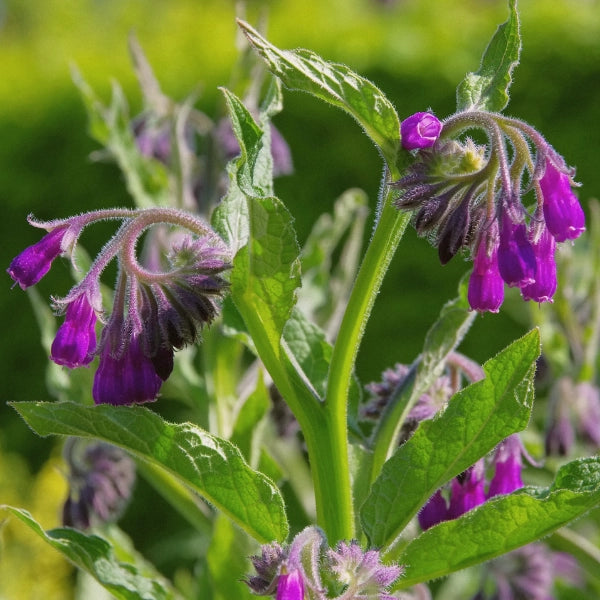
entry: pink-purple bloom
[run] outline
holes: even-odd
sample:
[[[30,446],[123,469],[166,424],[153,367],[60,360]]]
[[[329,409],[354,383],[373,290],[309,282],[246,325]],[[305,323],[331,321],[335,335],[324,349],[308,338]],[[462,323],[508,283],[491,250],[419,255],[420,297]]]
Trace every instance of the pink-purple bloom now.
[[[479,243],[473,263],[473,270],[469,279],[468,290],[468,301],[472,309],[482,312],[486,311],[497,313],[504,299],[504,281],[500,273],[498,262],[498,246],[493,242],[489,244],[486,235],[483,240]]]
[[[38,283],[49,270],[54,259],[58,257],[63,251],[62,243],[64,237],[68,230],[67,225],[55,228],[45,235],[40,241],[24,250],[16,257],[12,261],[7,271],[13,280],[23,289],[25,289]]]
[[[535,279],[536,259],[531,244],[528,239],[525,225],[521,223],[514,223],[506,210],[503,215],[501,223],[498,252],[498,265],[501,278],[511,287],[521,287],[533,283]]]
[[[304,584],[302,574],[298,569],[295,569],[290,572],[286,572],[281,574],[278,581],[277,586],[276,600],[304,600]]]
[[[558,242],[577,239],[585,229],[585,216],[578,200],[571,188],[571,181],[568,173],[558,169],[551,161],[547,160],[543,177],[539,182],[543,197],[543,212],[547,227]]]
[[[523,482],[521,477],[522,465],[522,456],[524,451],[522,443],[518,435],[515,434],[510,436],[501,442],[496,450],[493,462],[495,470],[493,477],[490,483],[487,496],[492,497],[501,494],[507,494],[523,487]]]
[[[402,147],[407,150],[412,150],[432,147],[439,136],[442,129],[442,122],[430,112],[417,112],[401,122],[401,139]]]
[[[95,330],[96,314],[88,299],[86,294],[81,294],[68,304],[63,324],[59,328],[51,347],[51,358],[55,363],[72,368],[88,365],[93,359],[96,347],[96,334]]]
[[[442,494],[442,490],[438,489],[430,498],[417,515],[420,526],[424,531],[435,525],[443,521],[448,520],[449,516],[448,511],[448,506],[446,501]]]
[[[538,239],[532,242],[532,247],[536,262],[534,281],[530,283],[521,286],[521,294],[525,300],[532,300],[538,302],[551,302],[554,294],[557,288],[557,271],[555,259],[556,239],[550,232],[547,227],[543,227]]]
[[[483,460],[480,460],[460,475],[452,480],[451,486],[450,499],[448,510],[448,519],[454,519],[458,517],[483,503],[486,499],[485,494],[485,468]]]

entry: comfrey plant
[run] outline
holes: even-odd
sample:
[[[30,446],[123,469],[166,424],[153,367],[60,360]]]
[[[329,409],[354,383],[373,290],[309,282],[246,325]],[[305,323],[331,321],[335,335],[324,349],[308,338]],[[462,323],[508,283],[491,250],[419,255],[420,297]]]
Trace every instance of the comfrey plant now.
[[[533,576],[538,546],[529,545],[581,517],[600,503],[600,458],[589,457],[558,465],[534,462],[537,486],[528,486],[524,456],[541,454],[539,439],[525,431],[532,413],[536,364],[540,354],[540,330],[533,329],[481,366],[455,350],[480,312],[499,312],[506,284],[520,289],[523,299],[548,304],[557,294],[557,243],[571,243],[585,231],[584,213],[575,195],[574,171],[534,127],[502,113],[521,46],[516,0],[509,1],[509,18],[495,33],[478,68],[458,86],[458,111],[444,120],[424,111],[402,120],[381,90],[343,65],[332,63],[307,50],[281,51],[243,20],[238,24],[247,41],[241,63],[254,74],[246,90],[222,90],[227,114],[210,117],[194,107],[197,97],[178,104],[165,96],[136,41],[130,44],[145,106],[133,119],[118,85],[107,107],[76,74],[102,153],[118,163],[137,207],[100,210],[47,222],[29,221],[48,233],[12,260],[7,273],[24,290],[36,285],[60,256],[71,257],[77,282],[64,297],[52,300],[56,312],[65,315],[60,327],[29,289],[47,337],[55,402],[19,402],[12,404],[34,432],[92,439],[83,450],[69,437],[65,447],[72,485],[62,527],[46,532],[23,508],[5,508],[118,598],[246,598],[259,594],[286,600],[432,598],[440,588],[439,578],[515,551],[496,565],[501,598],[519,597],[522,589],[542,598],[552,593],[551,575]],[[282,109],[281,85],[310,94],[351,114],[378,148],[385,168],[372,234],[363,252],[364,196],[353,189],[338,199],[333,213],[318,220],[303,249],[298,246],[291,212],[275,194],[273,177],[291,170],[291,151],[270,120]],[[462,252],[471,256],[474,270],[428,332],[415,362],[384,371],[382,381],[362,387],[354,370],[366,325],[388,267],[410,221],[437,246],[442,264]],[[138,473],[188,522],[198,550],[192,569],[170,581],[104,523],[119,517],[131,492],[133,465],[122,452],[135,457]],[[598,570],[598,555],[578,532],[553,533],[550,543],[577,556],[583,570]],[[107,220],[119,223],[114,234],[91,262],[82,251],[79,237],[88,225]],[[181,422],[172,423],[158,414],[170,399],[182,402]],[[526,583],[510,562],[522,552],[528,559]],[[114,289],[108,287],[102,273],[113,261],[118,268]],[[593,578],[579,579],[583,593],[598,594]]]

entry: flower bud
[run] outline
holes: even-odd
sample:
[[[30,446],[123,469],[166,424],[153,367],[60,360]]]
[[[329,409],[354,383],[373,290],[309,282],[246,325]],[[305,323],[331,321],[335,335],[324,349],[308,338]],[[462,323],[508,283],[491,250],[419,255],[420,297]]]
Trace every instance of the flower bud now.
[[[442,123],[432,113],[426,112],[418,112],[401,122],[401,139],[402,147],[407,150],[412,150],[424,148],[428,148],[434,145],[439,136],[442,129]]]

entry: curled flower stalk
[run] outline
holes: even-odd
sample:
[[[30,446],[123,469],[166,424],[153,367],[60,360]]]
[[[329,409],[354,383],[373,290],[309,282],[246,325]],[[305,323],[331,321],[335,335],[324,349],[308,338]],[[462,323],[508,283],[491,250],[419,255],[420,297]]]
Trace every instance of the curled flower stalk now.
[[[469,283],[468,297],[471,308],[478,311],[498,312],[504,298],[504,284],[519,288],[524,299],[539,302],[551,302],[556,289],[555,243],[576,239],[585,229],[585,217],[578,200],[572,190],[574,171],[537,131],[524,122],[495,113],[472,110],[457,113],[442,122],[429,113],[419,113],[408,118],[403,143],[406,150],[415,150],[415,160],[404,176],[390,185],[401,192],[395,203],[399,209],[414,211],[414,224],[419,235],[428,236],[437,249],[443,265],[461,251],[469,251],[474,263]],[[485,143],[478,144],[466,134],[472,130],[485,137]]]
[[[62,254],[72,254],[83,229],[91,223],[111,219],[122,221],[120,228],[97,256],[85,276],[62,298],[53,298],[58,313],[65,313],[65,320],[58,330],[51,349],[51,359],[58,364],[71,368],[88,366],[97,354],[100,362],[95,374],[92,395],[96,404],[128,405],[156,400],[162,383],[172,374],[174,351],[196,342],[203,326],[211,323],[218,314],[219,302],[228,286],[223,274],[230,266],[230,252],[224,242],[199,218],[179,210],[166,208],[154,208],[136,211],[121,209],[95,211],[67,219],[33,224],[50,232],[38,243],[26,249],[12,261],[7,273],[24,289],[38,282],[48,271],[53,260]],[[170,248],[158,247],[158,254],[166,254],[166,258],[149,268],[137,260],[137,244],[144,231],[158,225],[176,228]],[[117,261],[119,271],[110,318],[105,319],[100,280],[103,271],[113,260]],[[99,320],[104,326],[98,343],[96,336],[96,325]],[[148,236],[149,242],[156,246],[158,238]]]

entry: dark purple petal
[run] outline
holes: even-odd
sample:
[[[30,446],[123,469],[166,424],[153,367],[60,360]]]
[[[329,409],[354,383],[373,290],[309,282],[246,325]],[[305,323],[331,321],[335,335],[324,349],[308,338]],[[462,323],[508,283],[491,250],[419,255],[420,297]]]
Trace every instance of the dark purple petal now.
[[[401,139],[402,147],[407,150],[411,150],[430,147],[434,145],[439,136],[442,129],[442,123],[432,114],[428,112],[417,112],[401,122]]]
[[[532,244],[533,251],[536,259],[535,281],[521,287],[521,291],[522,297],[526,300],[532,300],[538,302],[551,302],[557,287],[557,277],[555,257],[556,240],[545,226],[541,235],[537,241]]]
[[[110,350],[110,344],[106,341],[100,355],[100,362],[94,378],[93,389],[93,397],[96,404],[128,405],[136,403],[155,401],[163,381],[157,373],[152,360],[143,353],[138,337],[132,337],[121,357],[115,357]]]
[[[558,170],[551,162],[547,161],[544,176],[539,180],[543,196],[543,211],[547,227],[558,242],[576,239],[585,229],[585,215],[577,198],[571,188],[571,183],[568,174]]]
[[[449,518],[448,511],[448,507],[446,501],[442,495],[441,490],[437,490],[430,498],[418,514],[419,523],[422,529],[425,530]]]
[[[500,274],[498,263],[498,250],[497,246],[492,247],[491,253],[488,253],[487,240],[485,236],[479,244],[474,260],[473,270],[470,276],[468,288],[468,299],[470,307],[474,310],[481,312],[487,311],[497,313],[504,299],[504,281]]]
[[[24,250],[16,257],[12,261],[7,271],[13,280],[19,284],[23,290],[35,284],[47,273],[51,266],[52,261],[60,255],[62,240],[69,228],[65,226],[56,228],[45,235],[40,241]]]
[[[95,331],[96,315],[85,294],[82,294],[70,303],[67,308],[64,322],[59,328],[52,344],[50,357],[55,363],[72,368],[88,365],[92,361],[96,347],[96,335]]]
[[[532,246],[528,239],[525,224],[514,224],[506,212],[502,216],[498,254],[498,264],[501,277],[509,286],[521,287],[535,281],[536,259]]]

